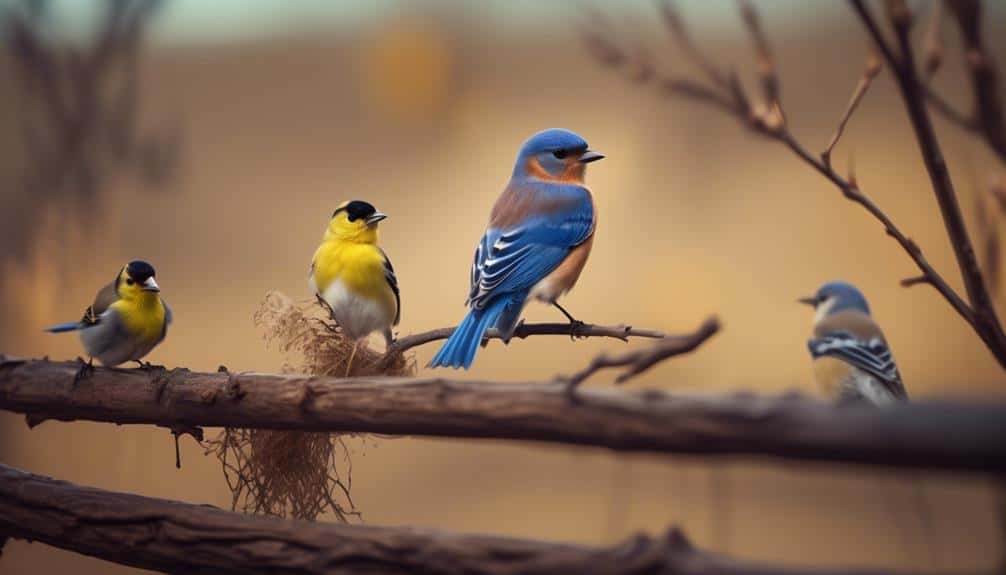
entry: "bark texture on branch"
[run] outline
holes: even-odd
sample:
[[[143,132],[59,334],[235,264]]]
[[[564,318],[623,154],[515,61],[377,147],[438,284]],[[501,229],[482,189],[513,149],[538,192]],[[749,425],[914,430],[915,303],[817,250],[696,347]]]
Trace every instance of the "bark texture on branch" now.
[[[740,575],[856,573],[848,570],[785,569],[739,562],[694,548],[679,530],[672,529],[663,537],[636,536],[617,546],[604,548],[482,535],[465,535],[407,527],[379,527],[284,520],[228,512],[210,506],[189,504],[79,486],[0,465],[0,539],[4,536],[34,540],[127,565],[175,573],[246,574],[250,573],[319,574],[380,573],[413,573],[482,575],[580,573],[617,574]]]
[[[217,426],[524,440],[597,446],[626,451],[722,455],[767,455],[796,459],[892,466],[1006,472],[1006,406],[990,404],[968,406],[943,403],[916,403],[881,409],[864,406],[839,407],[797,396],[671,394],[658,391],[628,392],[582,389],[571,400],[563,383],[505,383],[426,378],[339,378],[261,374],[196,373],[184,369],[160,370],[96,368],[92,375],[73,386],[78,362],[0,360],[0,408],[27,414],[30,422],[79,419],[127,424],[151,424],[177,429]]]

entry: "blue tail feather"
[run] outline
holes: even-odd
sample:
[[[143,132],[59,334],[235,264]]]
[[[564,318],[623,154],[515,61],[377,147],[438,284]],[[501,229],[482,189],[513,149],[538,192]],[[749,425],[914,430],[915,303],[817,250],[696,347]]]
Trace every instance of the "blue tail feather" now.
[[[45,331],[52,333],[59,333],[79,330],[82,326],[78,320],[77,322],[67,322],[58,324],[45,329]]]
[[[503,297],[490,302],[484,309],[471,309],[463,320],[429,364],[428,367],[448,367],[468,369],[472,364],[486,330],[495,325],[500,316],[513,302],[513,298]]]

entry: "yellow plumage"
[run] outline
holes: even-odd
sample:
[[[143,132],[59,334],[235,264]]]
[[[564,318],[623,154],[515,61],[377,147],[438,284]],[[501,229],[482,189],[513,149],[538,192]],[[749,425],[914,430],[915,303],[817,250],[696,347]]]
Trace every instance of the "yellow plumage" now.
[[[397,311],[396,297],[385,276],[385,258],[383,252],[375,245],[336,240],[322,242],[316,251],[314,258],[314,280],[319,294],[324,294],[334,281],[341,280],[349,291],[362,297],[374,300],[393,317]]]
[[[164,331],[166,312],[162,300],[157,293],[142,292],[135,297],[124,297],[109,306],[116,310],[127,332],[133,337],[146,342],[156,342],[160,340]]]
[[[139,361],[163,340],[172,317],[171,311],[160,297],[160,288],[154,278],[156,272],[149,263],[135,259],[122,268],[114,280],[100,290],[79,321],[67,322],[52,327],[47,330],[54,333],[73,331],[78,332],[86,353],[106,365],[113,366],[128,361]]]
[[[343,204],[333,214],[320,245],[315,252],[312,262],[310,278],[312,289],[328,303],[336,320],[347,336],[353,339],[361,338],[376,330],[382,330],[390,342],[390,327],[398,323],[400,302],[396,278],[389,260],[377,244],[378,238],[377,223],[386,217],[365,202],[355,201]]]

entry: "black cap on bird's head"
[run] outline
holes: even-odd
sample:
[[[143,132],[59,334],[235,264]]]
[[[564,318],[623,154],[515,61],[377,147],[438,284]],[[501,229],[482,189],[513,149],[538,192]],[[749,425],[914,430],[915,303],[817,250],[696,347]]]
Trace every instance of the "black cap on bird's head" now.
[[[153,266],[147,262],[142,260],[133,260],[126,264],[123,271],[124,273],[119,275],[121,280],[124,275],[127,285],[139,285],[143,291],[156,292],[161,290],[154,279],[156,272]]]
[[[341,212],[345,212],[349,222],[354,222],[362,220],[366,225],[372,225],[386,218],[387,215],[379,211],[371,204],[365,201],[358,200],[354,200],[345,203],[338,207],[332,214],[333,219]]]

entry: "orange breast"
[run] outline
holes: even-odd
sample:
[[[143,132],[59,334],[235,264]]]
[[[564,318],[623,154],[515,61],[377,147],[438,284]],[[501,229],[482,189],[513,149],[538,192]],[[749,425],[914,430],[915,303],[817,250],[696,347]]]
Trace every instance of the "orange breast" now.
[[[554,271],[541,281],[532,289],[530,296],[544,301],[553,302],[560,296],[571,289],[577,281],[587,261],[593,244],[594,234],[592,233],[587,239],[573,249],[564,260]]]

